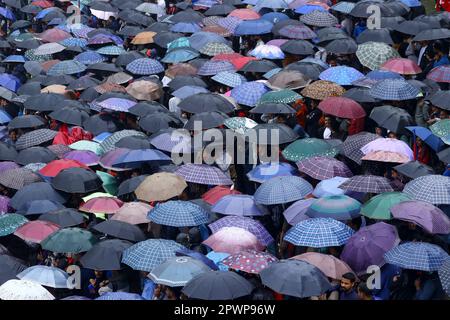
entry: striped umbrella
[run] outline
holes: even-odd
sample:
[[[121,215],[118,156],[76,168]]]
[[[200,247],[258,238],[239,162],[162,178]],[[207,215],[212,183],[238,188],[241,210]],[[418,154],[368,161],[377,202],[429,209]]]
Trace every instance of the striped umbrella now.
[[[148,214],[148,218],[152,221],[161,225],[180,227],[189,227],[196,226],[207,223],[209,220],[209,215],[203,208],[189,201],[168,201],[161,204],[157,204]]]
[[[323,197],[314,201],[309,207],[305,214],[312,218],[331,218],[342,221],[350,220],[360,216],[361,203],[354,199],[348,196],[344,195],[338,195],[336,196],[329,196]]]
[[[261,184],[256,191],[254,195],[255,202],[260,204],[267,205],[282,204],[292,202],[303,198],[312,193],[313,189],[312,185],[302,178],[295,176],[281,176],[279,177],[275,177],[268,180]]]
[[[431,203],[436,205],[443,204],[450,204],[450,177],[439,175],[428,175],[426,176],[422,176],[412,180],[405,185],[403,192],[409,196],[414,199]]]
[[[179,167],[174,173],[178,175],[185,179],[185,181],[195,183],[207,185],[232,185],[233,181],[224,173],[218,168],[204,164],[186,164]]]
[[[297,166],[300,171],[305,173],[315,179],[322,180],[330,179],[336,177],[350,177],[353,175],[350,169],[342,162],[330,157],[311,157],[298,162],[297,161]]]

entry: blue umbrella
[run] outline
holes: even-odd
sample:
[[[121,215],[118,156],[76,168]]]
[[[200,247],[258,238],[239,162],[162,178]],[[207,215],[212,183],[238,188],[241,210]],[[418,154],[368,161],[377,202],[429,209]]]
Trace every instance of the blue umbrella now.
[[[85,51],[87,52],[83,52],[74,57],[74,60],[84,64],[87,65],[98,63],[105,61],[106,58],[104,57],[100,54],[94,51]]]
[[[330,81],[336,83],[340,85],[350,85],[354,82],[364,77],[362,73],[355,69],[351,67],[343,66],[332,67],[327,69],[320,73],[319,77],[321,80],[325,80]]]
[[[175,256],[175,252],[184,248],[183,246],[171,240],[159,239],[150,239],[138,243],[130,247],[123,252],[122,258],[122,262],[135,270],[146,271],[150,272],[155,267],[159,265],[171,257]]]
[[[216,61],[210,60],[203,64],[204,65],[200,68],[199,68],[197,73],[198,75],[207,76],[212,76],[218,74],[218,73],[227,71],[230,72],[234,72],[235,68],[233,64],[227,61]]]
[[[253,196],[239,194],[235,195],[231,194],[223,197],[212,206],[211,211],[219,213],[226,215],[245,216],[260,216],[265,215],[269,213],[265,208],[261,206],[256,204]]]
[[[419,7],[423,4],[418,0],[400,0],[402,3],[409,7]]]
[[[326,9],[321,6],[317,5],[315,5],[305,4],[295,9],[295,12],[301,14],[307,14],[312,12],[316,10],[323,11],[327,11]]]
[[[189,201],[168,201],[161,204],[157,204],[148,214],[148,219],[162,225],[177,227],[186,227],[197,226],[202,224],[206,224],[209,220],[209,214],[201,207]]]
[[[4,124],[9,123],[12,119],[12,118],[6,111],[2,110],[0,110],[0,124]]]
[[[229,267],[223,264],[222,261],[230,255],[231,254],[219,252],[210,251],[206,256],[208,258],[212,260],[217,266],[221,271],[228,271]]]
[[[184,99],[192,95],[194,95],[200,93],[207,93],[210,91],[205,88],[197,86],[184,86],[175,91],[171,94],[174,96],[181,99]]]
[[[1,73],[3,74],[0,74],[0,86],[10,90],[11,91],[16,92],[21,85],[21,82],[16,76],[5,73]]]
[[[112,164],[113,167],[124,168],[129,168],[140,167],[144,163],[158,161],[171,161],[171,158],[162,152],[158,150],[148,149],[138,149],[134,150],[130,150],[126,153],[115,160]]]
[[[170,31],[174,32],[185,33],[190,33],[192,34],[200,31],[202,29],[201,28],[197,23],[189,22],[181,22],[174,24],[170,29]]]
[[[450,259],[447,259],[443,264],[438,271],[439,277],[441,281],[442,286],[446,293],[450,296]]]
[[[1,7],[0,8],[0,15],[9,20],[14,21],[16,20],[15,16],[11,10],[7,8]]]
[[[210,78],[213,80],[217,82],[225,85],[232,88],[236,87],[246,82],[248,82],[247,81],[245,77],[235,72],[223,71],[225,72],[220,72],[212,77]]]
[[[289,18],[286,14],[279,12],[270,12],[265,14],[260,18],[275,24],[275,23],[280,22],[285,20],[289,20]]]
[[[273,163],[261,164],[257,166],[249,172],[248,171],[247,176],[251,182],[252,181],[262,183],[274,177],[283,176],[291,176],[295,175],[296,169],[288,163],[283,162],[281,163],[275,162],[277,163]]]
[[[36,20],[42,19],[48,14],[54,11],[59,10],[55,7],[52,7],[44,9],[37,14],[35,18],[38,19]]]
[[[126,53],[126,50],[122,47],[114,45],[109,45],[111,46],[107,46],[97,49],[96,52],[103,55],[114,56],[118,56],[124,53]]]
[[[141,58],[133,61],[126,66],[126,70],[136,75],[149,75],[158,74],[164,72],[164,68],[161,64],[161,63],[154,59],[146,58]]]
[[[106,292],[99,297],[94,300],[106,300],[104,301],[113,300],[145,300],[141,295],[133,293],[123,292]]]
[[[104,132],[99,134],[93,138],[93,141],[100,143],[102,142],[110,136],[113,134],[109,132]]]
[[[264,93],[265,94],[271,90],[261,82],[253,81],[251,82],[247,82],[240,85],[236,87],[231,90],[231,96],[235,99],[237,103],[248,106],[254,106],[258,103]]]
[[[356,3],[349,2],[345,1],[341,1],[331,7],[331,11],[332,10],[343,13],[349,14],[353,9],[356,5]]]
[[[264,182],[256,191],[254,195],[255,202],[266,205],[283,204],[302,199],[313,191],[313,188],[311,184],[302,178],[295,176],[281,176],[272,178]]]
[[[176,256],[186,256],[191,257],[198,260],[202,262],[213,270],[217,270],[219,269],[215,263],[204,255],[196,251],[191,250],[186,248],[183,248],[183,249],[176,251]]]
[[[238,36],[249,35],[258,35],[270,33],[273,27],[272,23],[266,20],[262,19],[257,19],[259,20],[247,20],[243,21],[238,25],[234,31],[234,35]]]
[[[228,44],[228,41],[223,37],[215,33],[210,32],[206,32],[200,31],[201,32],[196,32],[196,33],[189,37],[189,42],[192,48],[199,51],[200,50],[207,44],[210,43],[214,43],[218,42],[221,43]]]
[[[184,62],[197,58],[200,54],[195,50],[191,48],[187,47],[184,47],[180,48],[176,48],[168,51],[161,61],[165,63],[177,63]]]
[[[445,144],[440,138],[435,135],[427,128],[419,126],[408,126],[404,128],[406,128],[414,134],[414,142],[416,138],[416,136],[420,138],[422,140],[428,145],[435,151],[438,152],[444,148]]]
[[[403,79],[386,79],[388,80],[383,80],[377,83],[369,90],[369,94],[373,97],[382,100],[391,100],[400,101],[404,100],[415,99],[419,95],[420,91],[412,85]]]
[[[384,258],[386,262],[400,267],[406,269],[426,271],[437,271],[446,260],[450,258],[448,254],[440,247],[434,244],[419,242],[406,242],[395,247],[384,254]]]
[[[73,38],[68,38],[61,41],[58,43],[60,44],[67,47],[79,47],[83,48],[87,46],[88,42],[86,39],[79,38],[75,38],[71,37]]]
[[[313,192],[313,196],[320,198],[326,196],[338,195],[342,195],[346,193],[345,192],[344,190],[339,188],[339,184],[340,185],[349,179],[350,178],[338,177],[334,177],[334,178],[323,180],[318,184],[317,185]]]
[[[261,8],[280,9],[288,9],[288,4],[292,1],[286,0],[258,0],[256,4],[254,9],[259,12]]]
[[[301,246],[317,248],[339,246],[344,245],[354,233],[352,229],[343,223],[331,218],[314,218],[306,220],[300,222],[290,229],[285,235],[284,240],[298,246]]]
[[[383,70],[374,70],[367,73],[366,76],[368,79],[377,80],[396,79],[402,79],[403,77],[399,74],[391,71]]]
[[[24,62],[28,61],[24,56],[20,55],[11,55],[7,57],[1,62],[6,63],[26,63]]]
[[[277,74],[283,70],[282,68],[275,68],[269,71],[264,74],[263,73],[263,77],[266,79],[269,79],[276,74]]]
[[[64,75],[70,75],[80,73],[85,71],[87,67],[83,64],[75,60],[66,60],[58,63],[54,65],[47,71],[47,75],[53,76]]]

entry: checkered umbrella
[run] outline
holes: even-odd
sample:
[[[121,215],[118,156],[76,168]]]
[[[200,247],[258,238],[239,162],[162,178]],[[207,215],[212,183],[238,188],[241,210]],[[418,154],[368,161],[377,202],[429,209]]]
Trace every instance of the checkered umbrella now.
[[[8,188],[19,190],[25,186],[32,183],[41,181],[41,178],[30,170],[21,168],[15,168],[17,169],[12,169],[2,172],[0,176],[0,184]]]
[[[246,217],[234,216],[227,216],[208,225],[208,226],[214,234],[221,229],[225,227],[236,227],[244,229],[250,232],[255,235],[260,243],[266,246],[273,242],[274,240],[270,234],[261,223],[257,220]]]
[[[48,61],[52,60],[52,56],[48,54],[39,55],[35,53],[35,50],[37,49],[30,49],[25,52],[24,57],[31,61],[37,61],[39,62]]]
[[[360,149],[365,145],[370,142],[380,137],[371,133],[366,132],[362,132],[355,135],[349,136],[344,142],[341,147],[342,153],[344,155],[348,158],[361,165],[361,159],[364,155]]]
[[[113,45],[109,45],[111,46],[107,46],[97,49],[96,52],[103,55],[112,56],[118,56],[126,52],[126,50],[122,47],[117,46]]]
[[[60,45],[67,47],[79,47],[83,48],[87,46],[88,42],[86,39],[78,38],[68,38],[59,42]]]
[[[35,49],[34,54],[37,55],[49,55],[63,51],[66,48],[62,45],[57,43],[48,43],[41,45]]]
[[[200,69],[199,68],[197,74],[203,76],[212,76],[225,71],[234,72],[235,68],[233,64],[227,61],[213,61],[211,60],[202,65]]]
[[[210,42],[212,43],[207,43],[201,50],[200,48],[200,53],[205,54],[203,55],[214,56],[220,54],[228,53],[232,53],[234,52],[232,48],[231,48],[227,45],[223,43],[217,42]]]
[[[21,226],[28,222],[28,219],[23,216],[23,215],[12,213],[8,214],[0,215],[0,236],[5,236],[13,233]]]
[[[153,268],[159,265],[171,257],[175,257],[175,252],[184,248],[183,246],[171,240],[159,239],[152,239],[140,242],[132,246],[124,251],[122,257],[122,262],[135,270],[151,272]]]
[[[148,58],[141,58],[133,61],[126,66],[126,70],[136,75],[147,75],[158,74],[164,72],[164,67],[156,60]]]
[[[51,145],[47,147],[47,148],[60,158],[64,158],[62,157],[67,153],[71,151],[71,150],[68,146],[60,144],[55,144],[57,145]]]
[[[235,72],[225,71],[217,74],[210,78],[213,80],[217,82],[225,85],[232,88],[236,87],[246,82],[247,82],[246,78],[243,76]]]
[[[438,82],[450,83],[450,66],[446,65],[442,65],[437,67],[433,69],[427,74],[426,78],[433,81]]]
[[[87,52],[83,52],[74,57],[74,60],[81,63],[85,65],[88,65],[102,62],[106,60],[106,58],[94,51],[85,51]]]
[[[224,173],[218,168],[204,164],[186,164],[179,167],[174,173],[184,178],[188,182],[207,185],[232,185],[233,181]]]
[[[356,192],[371,193],[375,193],[375,194],[394,191],[390,184],[388,179],[384,177],[371,175],[357,175],[350,178],[338,187],[341,189]]]
[[[339,23],[336,17],[335,17],[331,14],[325,11],[315,10],[311,12],[300,17],[300,21],[308,25],[320,27],[327,27],[336,25]]]
[[[248,106],[255,106],[259,101],[263,95],[269,91],[269,89],[263,83],[255,81],[246,82],[236,87],[231,90],[231,96],[235,99],[237,103]]]
[[[438,270],[439,277],[443,288],[447,294],[448,295],[450,296],[450,259],[447,259],[441,266]]]
[[[378,69],[383,63],[392,58],[398,58],[399,56],[398,52],[390,46],[384,43],[378,42],[374,42],[370,41],[363,44],[359,45],[357,50],[356,55],[359,60],[361,64],[367,67],[372,70]]]
[[[233,32],[242,21],[242,20],[236,17],[228,16],[228,17],[218,20],[217,24],[222,27],[223,27],[231,32]]]
[[[12,169],[16,169],[20,167],[19,165],[12,161],[1,161],[0,164],[0,173],[1,173],[8,170]]]
[[[16,144],[16,149],[19,150],[26,149],[35,146],[37,146],[43,143],[53,140],[57,133],[56,131],[48,129],[37,129],[24,134],[17,139]]]
[[[322,156],[323,157],[333,157],[338,154],[338,150],[323,140],[315,138],[303,138],[295,141],[287,146],[282,152],[284,158],[290,161],[299,161],[314,157]]]
[[[314,32],[308,27],[304,25],[287,25],[280,29],[279,32],[280,35],[286,37],[290,39],[298,39],[300,40],[313,39],[317,37],[316,33]]]
[[[420,91],[415,87],[403,79],[387,79],[379,82],[373,85],[369,92],[372,97],[382,100],[390,100],[401,101],[405,100],[414,99],[419,95]]]
[[[385,253],[384,258],[387,263],[395,265],[405,269],[425,271],[430,271],[428,272],[436,271],[441,267],[446,260],[450,258],[448,254],[440,247],[433,244],[421,242],[405,242]]]
[[[169,201],[156,205],[148,214],[148,219],[158,224],[163,225],[177,227],[190,227],[205,224],[209,221],[209,215],[203,208],[189,201]]]
[[[61,61],[54,65],[47,71],[47,75],[53,76],[64,75],[68,75],[80,73],[85,71],[86,69],[85,65],[81,63],[76,60],[68,60],[64,61]]]
[[[450,204],[450,177],[439,175],[429,175],[425,176],[419,177],[407,183],[402,191],[414,199],[427,202],[437,205],[440,204]]]
[[[345,1],[341,1],[334,5],[330,8],[331,10],[347,14],[349,14],[355,6],[357,4],[350,2]]]
[[[292,202],[303,198],[312,193],[313,189],[312,185],[302,178],[295,176],[279,176],[266,181],[259,186],[254,195],[255,202],[260,204],[267,205],[282,204]]]
[[[204,32],[208,32],[215,33],[223,37],[228,37],[232,36],[232,32],[225,28],[218,25],[216,24],[218,23],[214,23],[214,24],[203,27],[202,30]],[[210,18],[214,18],[212,17],[209,17],[206,19]],[[217,17],[218,18],[217,20],[221,19]]]
[[[297,161],[297,166],[300,171],[305,173],[315,179],[322,180],[330,179],[336,177],[350,177],[353,175],[350,169],[342,162],[330,157],[311,157],[298,162]]]
[[[317,248],[339,246],[346,244],[347,242],[354,233],[352,229],[343,223],[331,218],[314,218],[306,220],[300,222],[290,229],[288,231],[284,237],[284,240],[297,246],[301,246]]]

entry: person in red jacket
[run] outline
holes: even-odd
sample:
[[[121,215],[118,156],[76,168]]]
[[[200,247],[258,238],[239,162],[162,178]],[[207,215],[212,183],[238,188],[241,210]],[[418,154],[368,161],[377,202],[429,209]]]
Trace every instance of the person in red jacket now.
[[[450,0],[436,0],[436,6],[435,4],[436,11],[440,12],[441,11],[445,11],[450,12]]]

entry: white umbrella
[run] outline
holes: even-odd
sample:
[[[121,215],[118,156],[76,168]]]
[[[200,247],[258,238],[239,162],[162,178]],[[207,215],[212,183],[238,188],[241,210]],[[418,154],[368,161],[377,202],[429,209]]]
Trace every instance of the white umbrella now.
[[[59,268],[39,265],[38,265],[27,268],[16,276],[20,279],[25,280],[37,283],[44,286],[55,288],[67,288],[67,282],[69,275],[64,271]]]
[[[104,20],[109,20],[110,16],[117,17],[118,14],[115,12],[99,11],[101,10],[90,9],[92,14],[98,18]]]
[[[34,54],[37,55],[45,55],[57,53],[62,51],[66,48],[62,45],[58,43],[47,43],[41,45],[37,48],[35,49]]]
[[[25,280],[18,280],[14,279],[6,282],[0,286],[0,299],[3,300],[53,300],[56,298],[49,293],[46,289],[37,283]]]

